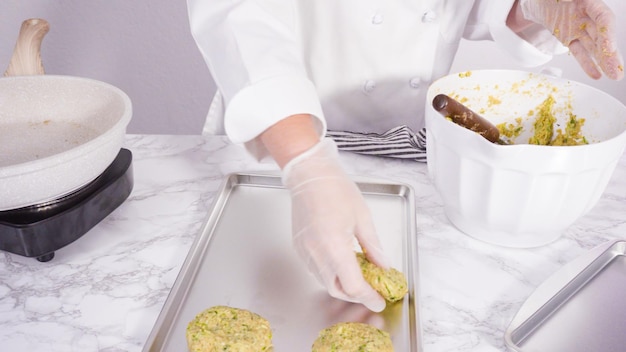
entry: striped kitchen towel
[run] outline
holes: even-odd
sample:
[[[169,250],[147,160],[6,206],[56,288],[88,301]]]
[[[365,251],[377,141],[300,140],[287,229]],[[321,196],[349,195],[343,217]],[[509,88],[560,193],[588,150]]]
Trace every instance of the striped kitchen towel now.
[[[327,136],[334,140],[340,150],[348,151],[363,154],[396,158],[414,160],[420,162],[426,162],[426,132],[424,127],[417,134],[408,127],[404,125],[389,130],[381,134],[373,133],[363,133],[344,131],[327,131]]]

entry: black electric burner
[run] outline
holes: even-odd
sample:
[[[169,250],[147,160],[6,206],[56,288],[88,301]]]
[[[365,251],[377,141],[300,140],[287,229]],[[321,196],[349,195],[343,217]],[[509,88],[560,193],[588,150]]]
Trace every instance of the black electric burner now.
[[[33,257],[42,262],[46,262],[54,258],[54,252],[78,239],[108,215],[128,198],[133,188],[132,153],[127,149],[122,148],[110,166],[92,182],[76,191],[55,200],[12,210],[0,211],[0,250],[9,252],[27,257]]]

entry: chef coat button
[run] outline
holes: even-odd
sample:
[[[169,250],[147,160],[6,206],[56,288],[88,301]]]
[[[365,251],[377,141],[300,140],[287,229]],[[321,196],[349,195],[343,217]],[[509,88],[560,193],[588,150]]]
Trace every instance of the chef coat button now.
[[[383,23],[384,17],[382,14],[374,14],[376,15],[372,16],[371,23],[375,25],[378,25]]]
[[[421,20],[425,23],[429,23],[435,21],[437,17],[435,12],[431,10],[427,10],[422,16]]]
[[[421,79],[418,77],[414,77],[416,78],[412,78],[409,82],[410,87],[416,89],[420,88],[421,84]]]
[[[375,82],[371,80],[366,80],[363,87],[363,91],[366,93],[369,93],[373,91],[375,87]]]

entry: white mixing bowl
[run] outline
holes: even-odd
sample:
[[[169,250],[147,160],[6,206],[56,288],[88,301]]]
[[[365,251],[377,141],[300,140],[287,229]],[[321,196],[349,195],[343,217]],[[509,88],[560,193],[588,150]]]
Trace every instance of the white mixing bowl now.
[[[447,217],[458,229],[479,240],[509,247],[527,248],[544,245],[557,239],[565,230],[594,206],[602,194],[626,145],[626,107],[620,101],[597,89],[580,83],[544,75],[512,70],[480,70],[448,75],[434,82],[429,88],[425,113],[427,133],[427,155],[429,175],[442,198]],[[515,141],[515,145],[499,145],[491,143],[477,134],[446,119],[432,107],[432,99],[441,92],[458,100],[493,123],[514,122],[517,117],[522,119],[524,131]],[[581,131],[590,144],[572,146],[543,146],[526,144],[533,130],[534,117],[529,117],[529,111],[534,111],[551,94],[556,100],[554,111],[562,127],[570,112],[586,120]]]

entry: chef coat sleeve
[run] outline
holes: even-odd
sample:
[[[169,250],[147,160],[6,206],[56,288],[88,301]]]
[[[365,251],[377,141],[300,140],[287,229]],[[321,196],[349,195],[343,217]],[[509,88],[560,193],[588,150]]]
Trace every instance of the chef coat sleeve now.
[[[232,142],[239,144],[244,143],[248,150],[259,159],[268,154],[257,138],[261,133],[280,120],[295,114],[310,114],[316,118],[316,127],[321,137],[325,134],[326,125],[317,93],[313,83],[308,79],[294,28],[297,18],[293,1],[285,0],[187,0],[191,32],[225,101],[224,130]]]
[[[507,52],[523,66],[537,66],[547,63],[554,55],[564,53],[568,51],[567,47],[563,46],[549,31],[539,24],[532,25],[521,33],[514,33],[506,24],[507,16],[515,2],[514,0],[477,0],[473,8],[464,31],[464,38],[471,40],[493,40],[496,44]]]

